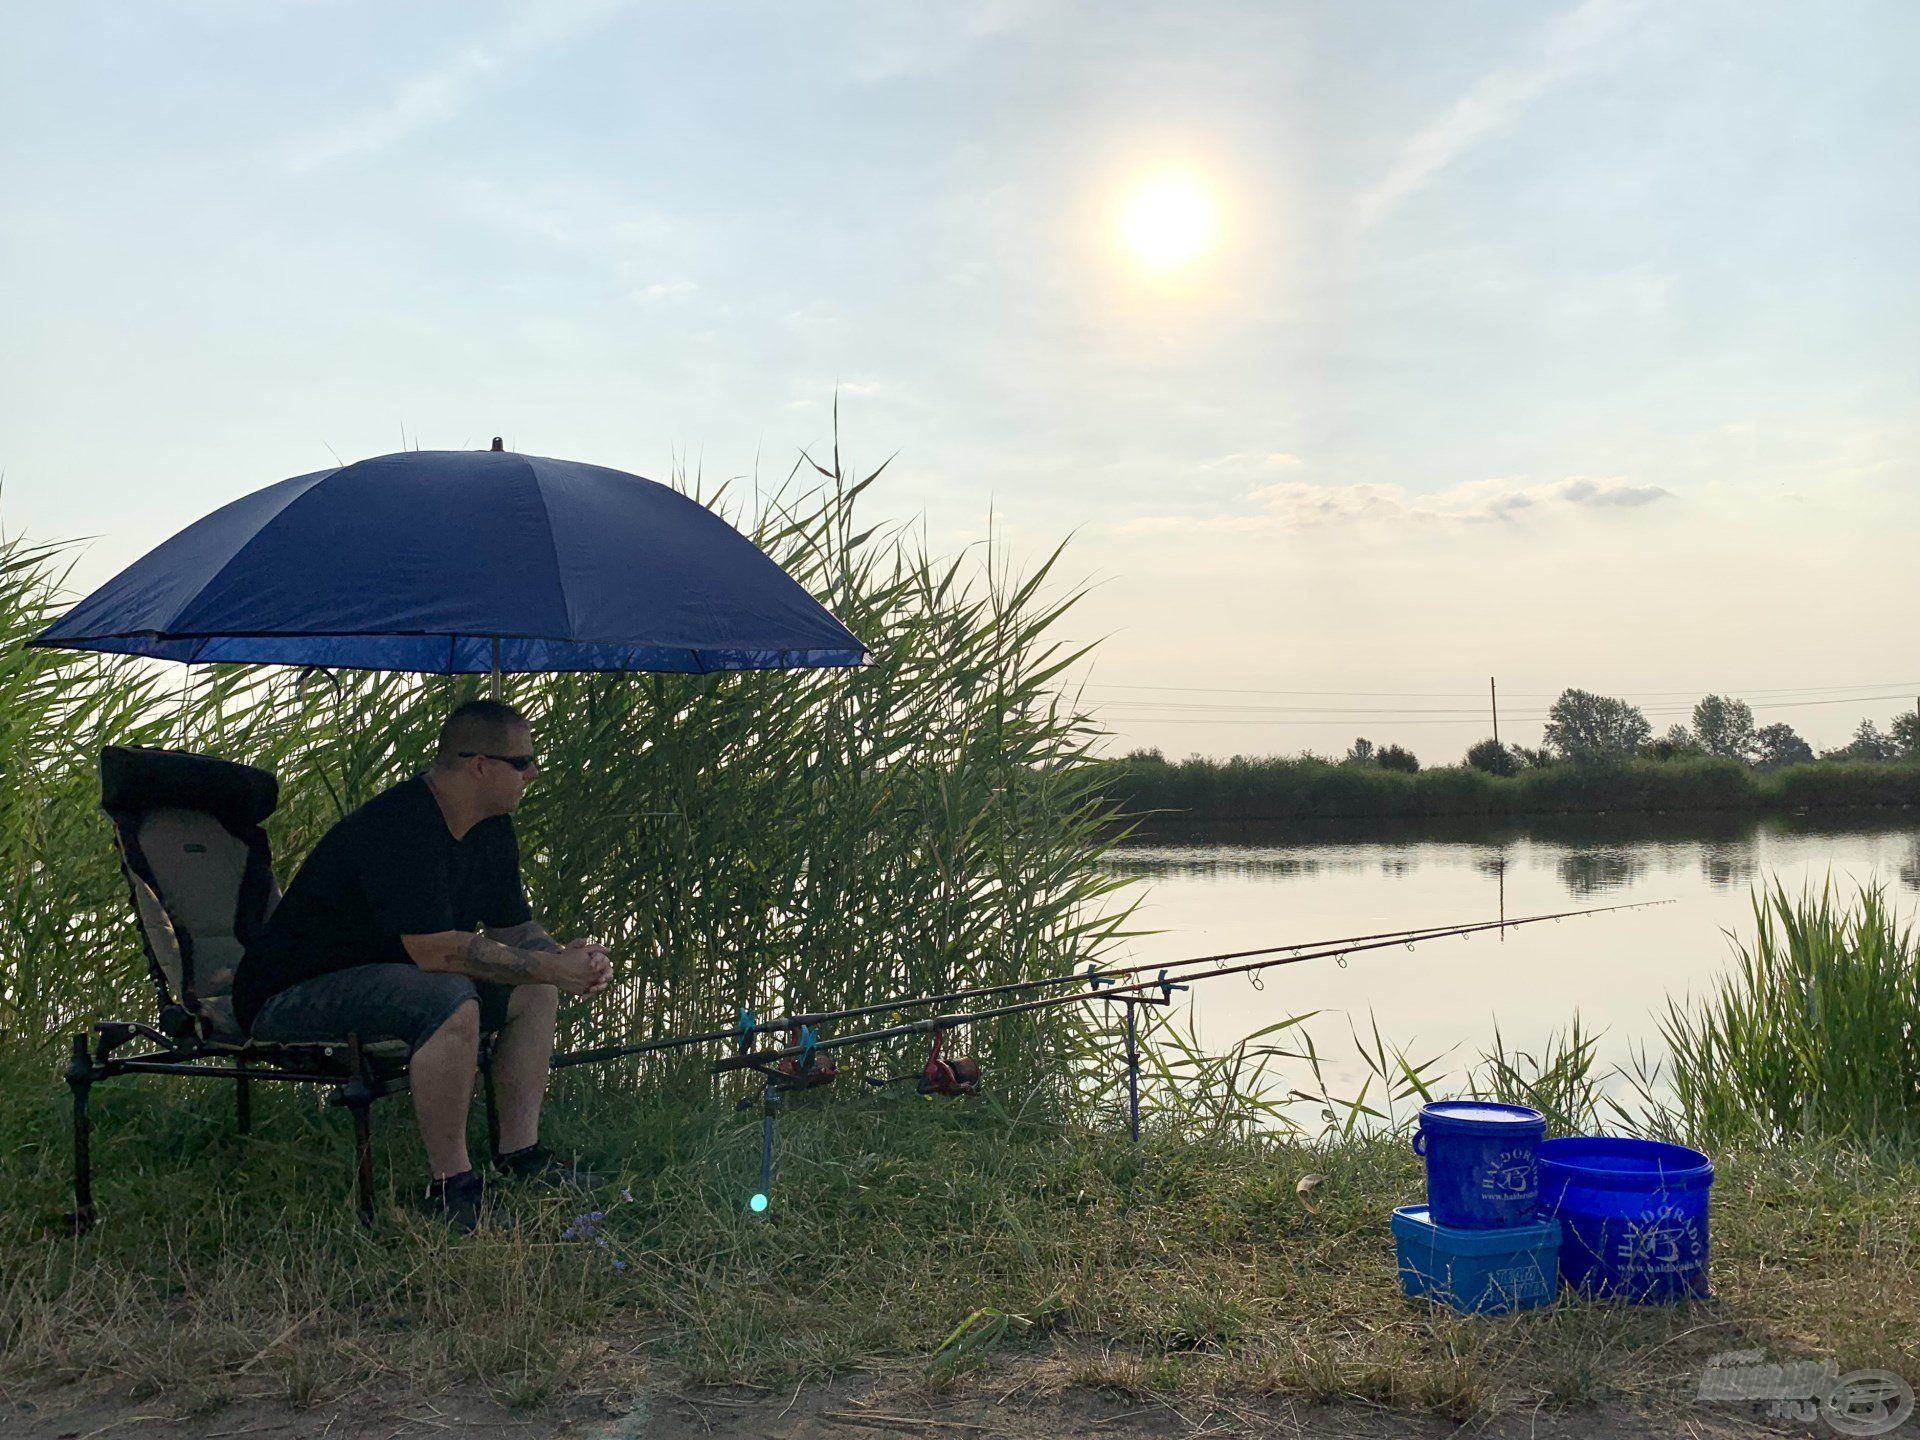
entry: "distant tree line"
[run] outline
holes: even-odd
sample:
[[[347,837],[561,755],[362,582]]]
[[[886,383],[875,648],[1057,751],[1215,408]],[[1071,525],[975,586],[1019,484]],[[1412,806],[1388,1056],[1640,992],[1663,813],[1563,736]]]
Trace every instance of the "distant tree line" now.
[[[1470,746],[1461,763],[1425,769],[1410,749],[1357,737],[1343,754],[1168,762],[1159,750],[1140,750],[1101,764],[1110,795],[1127,811],[1176,811],[1198,819],[1273,820],[1346,817],[1371,818],[1611,810],[1683,810],[1920,804],[1920,712],[1904,712],[1885,728],[1863,719],[1847,744],[1818,753],[1787,723],[1757,726],[1748,703],[1711,693],[1694,705],[1689,724],[1675,724],[1657,738],[1644,712],[1625,700],[1570,688],[1553,701],[1539,748],[1483,739]]]
[[[1863,719],[1846,745],[1817,752],[1785,722],[1756,727],[1751,707],[1745,701],[1708,693],[1693,708],[1691,724],[1676,723],[1656,738],[1643,710],[1623,700],[1569,687],[1551,705],[1541,747],[1533,748],[1486,738],[1469,747],[1463,763],[1488,774],[1506,776],[1556,763],[1616,763],[1635,758],[1660,761],[1707,757],[1731,760],[1766,771],[1817,761],[1892,761],[1920,759],[1920,711],[1903,711],[1884,731],[1870,719]],[[1412,752],[1396,744],[1379,747],[1364,737],[1355,740],[1339,763],[1417,773],[1422,764]]]
[[[1716,694],[1707,694],[1693,708],[1691,725],[1676,723],[1656,739],[1642,710],[1626,701],[1573,688],[1563,691],[1550,708],[1541,751],[1503,747],[1489,739],[1470,748],[1466,762],[1490,773],[1511,774],[1529,764],[1617,762],[1637,757],[1658,761],[1703,757],[1719,758],[1768,771],[1816,761],[1814,749],[1789,725],[1781,722],[1757,728],[1748,703]],[[1889,761],[1920,758],[1920,712],[1906,710],[1883,732],[1872,720],[1863,718],[1848,744],[1821,752],[1817,759],[1832,761]]]

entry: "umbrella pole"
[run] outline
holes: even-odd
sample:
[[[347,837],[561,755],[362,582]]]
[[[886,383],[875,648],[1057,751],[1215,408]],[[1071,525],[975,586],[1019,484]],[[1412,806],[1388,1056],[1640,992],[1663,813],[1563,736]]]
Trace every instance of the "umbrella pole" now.
[[[490,698],[496,702],[502,700],[502,677],[500,665],[500,641],[497,636],[490,639],[491,651]]]

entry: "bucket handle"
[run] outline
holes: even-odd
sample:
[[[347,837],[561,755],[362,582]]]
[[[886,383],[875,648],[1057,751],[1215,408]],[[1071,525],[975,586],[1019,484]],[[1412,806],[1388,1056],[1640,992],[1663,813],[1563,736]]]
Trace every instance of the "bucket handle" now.
[[[1426,1136],[1423,1129],[1416,1128],[1411,1140],[1411,1147],[1416,1155],[1424,1157],[1426,1153]]]

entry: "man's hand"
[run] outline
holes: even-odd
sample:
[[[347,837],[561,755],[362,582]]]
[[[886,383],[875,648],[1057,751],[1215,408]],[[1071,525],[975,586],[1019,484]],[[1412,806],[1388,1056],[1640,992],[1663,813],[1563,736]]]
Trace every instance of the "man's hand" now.
[[[555,957],[569,972],[582,978],[578,986],[556,979],[559,987],[580,998],[591,998],[603,992],[610,984],[612,973],[610,952],[597,940],[577,939],[569,942]]]
[[[600,994],[611,983],[610,953],[596,940],[577,940],[563,947],[531,921],[523,925],[503,928],[496,936],[455,931],[400,937],[409,955],[423,971],[461,974],[477,980],[510,985],[551,984],[569,994],[585,998]],[[521,942],[519,946],[505,942],[508,936]]]

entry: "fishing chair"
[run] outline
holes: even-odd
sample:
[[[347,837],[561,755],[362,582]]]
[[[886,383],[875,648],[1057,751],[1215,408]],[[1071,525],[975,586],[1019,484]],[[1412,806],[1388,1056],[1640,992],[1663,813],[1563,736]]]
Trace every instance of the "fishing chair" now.
[[[95,1219],[91,1178],[89,1103],[92,1085],[121,1074],[150,1074],[234,1080],[238,1132],[251,1131],[251,1083],[261,1081],[332,1086],[326,1102],[351,1111],[355,1136],[358,1215],[364,1225],[373,1219],[373,1181],[369,1113],[374,1100],[406,1091],[410,1047],[397,1039],[364,1044],[352,1033],[324,1043],[278,1044],[249,1040],[235,1018],[231,996],[233,974],[248,943],[259,935],[280,896],[262,823],[278,805],[278,780],[265,770],[188,752],[111,746],[101,753],[102,807],[110,819],[158,1002],[157,1024],[105,1020],[74,1036],[66,1078],[73,1097],[75,1226],[86,1229]],[[482,1046],[489,1138],[498,1146],[491,1080]]]

